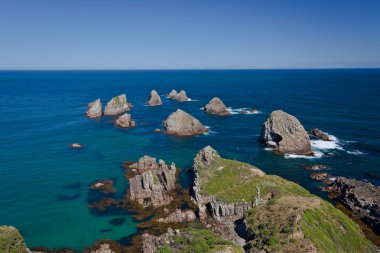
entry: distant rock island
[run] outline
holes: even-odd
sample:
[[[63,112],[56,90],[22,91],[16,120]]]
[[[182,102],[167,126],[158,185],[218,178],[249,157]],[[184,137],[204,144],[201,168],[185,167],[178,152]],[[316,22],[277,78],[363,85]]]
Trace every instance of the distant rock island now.
[[[171,114],[169,116],[164,122],[164,128],[166,133],[170,135],[184,136],[188,136],[200,134],[207,132],[209,130],[204,126],[203,126],[201,122],[189,114],[184,111],[180,109],[177,110]]]
[[[223,116],[230,115],[230,113],[227,109],[224,103],[218,97],[214,97],[206,106],[205,104],[204,110],[206,113],[211,114]]]
[[[127,99],[125,94],[121,94],[121,95],[114,97],[108,102],[104,109],[104,115],[117,115],[130,110],[132,106],[132,104],[127,102]]]
[[[136,125],[135,121],[131,119],[131,114],[125,113],[117,118],[115,122],[116,125],[123,128],[130,128],[135,126]]]
[[[155,106],[162,105],[162,102],[160,97],[158,93],[154,90],[153,89],[150,93],[147,103],[147,104],[151,106]]]
[[[96,100],[88,104],[88,110],[86,112],[86,116],[90,118],[94,118],[101,117],[102,115],[102,107],[101,100],[99,99]]]
[[[189,98],[187,96],[186,92],[183,90],[181,90],[178,94],[177,91],[173,89],[168,95],[167,97],[180,102],[184,102],[189,100]]]

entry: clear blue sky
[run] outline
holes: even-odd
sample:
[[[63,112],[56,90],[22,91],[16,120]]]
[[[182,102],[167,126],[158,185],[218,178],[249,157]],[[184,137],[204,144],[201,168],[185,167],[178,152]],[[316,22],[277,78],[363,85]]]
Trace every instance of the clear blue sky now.
[[[158,0],[147,1],[143,0],[22,0],[0,0],[0,69],[173,69],[226,68],[267,68],[380,67],[380,0],[282,0],[240,1],[206,0],[174,1]]]

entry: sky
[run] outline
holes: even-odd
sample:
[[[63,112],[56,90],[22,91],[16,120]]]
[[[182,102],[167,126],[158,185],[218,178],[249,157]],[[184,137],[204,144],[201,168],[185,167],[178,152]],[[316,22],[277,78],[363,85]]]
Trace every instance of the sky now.
[[[355,68],[380,67],[380,0],[264,0],[259,1],[221,0],[151,0],[60,0],[0,0],[0,69],[155,69],[264,69],[287,68]]]

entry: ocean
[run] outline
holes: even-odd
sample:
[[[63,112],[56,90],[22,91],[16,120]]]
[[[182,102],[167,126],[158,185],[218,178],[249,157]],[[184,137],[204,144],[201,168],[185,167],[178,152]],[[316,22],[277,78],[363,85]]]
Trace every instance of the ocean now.
[[[150,71],[0,71],[0,224],[13,225],[20,229],[28,246],[69,247],[79,250],[103,238],[123,240],[137,232],[136,223],[128,213],[98,215],[88,209],[88,185],[98,179],[112,178],[116,180],[117,194],[122,197],[128,187],[123,175],[122,161],[135,161],[145,154],[174,163],[181,169],[179,180],[183,187],[190,187],[190,182],[186,170],[191,167],[192,159],[201,148],[210,145],[225,157],[251,163],[269,174],[276,174],[303,186],[313,193],[327,199],[326,193],[317,189],[319,183],[309,178],[311,172],[303,169],[302,165],[321,164],[330,165],[330,174],[367,180],[380,186],[380,69],[347,69],[343,70],[214,70]],[[271,111],[281,109],[297,117],[307,130],[318,128],[328,133],[334,138],[334,142],[312,141],[315,157],[279,156],[259,144],[258,139],[262,125]],[[104,106],[109,99],[124,92],[133,106],[131,113],[138,127],[126,130],[113,126],[113,117],[103,117],[97,121],[83,117],[88,103],[100,97]],[[187,138],[170,137],[152,130],[162,127],[162,122],[172,112],[180,108],[196,117],[211,130],[208,134]],[[209,116],[200,109],[215,96],[221,98],[234,114],[228,117]],[[181,103],[170,100],[164,96],[173,89],[186,91],[191,101]],[[152,88],[162,95],[163,106],[153,107],[144,105]],[[122,226],[111,225],[108,221],[119,217],[127,218]],[[243,108],[256,108],[260,112],[255,114],[239,114]],[[73,142],[84,143],[83,149],[72,149],[68,146]]]

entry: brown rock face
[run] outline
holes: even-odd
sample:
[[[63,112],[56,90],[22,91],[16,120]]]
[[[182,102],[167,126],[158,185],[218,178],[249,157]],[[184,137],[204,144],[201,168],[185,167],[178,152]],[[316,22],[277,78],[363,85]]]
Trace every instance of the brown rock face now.
[[[177,91],[173,89],[168,95],[167,97],[177,101],[182,102],[188,101],[189,98],[187,96],[185,91],[183,90],[181,90],[178,94]]]
[[[298,120],[298,119],[293,116],[288,114],[282,110],[278,110],[272,112],[270,116],[267,120],[263,125],[260,140],[261,138],[261,142],[268,146],[273,148],[280,153],[291,154],[308,155],[312,155],[310,140],[308,135],[304,128]]]
[[[173,98],[172,99],[178,96],[178,92],[177,91],[173,89],[168,95],[167,97],[169,98]]]
[[[162,159],[157,163],[155,158],[144,156],[136,163],[132,164],[127,168],[135,171],[135,175],[129,179],[130,189],[130,200],[137,202],[144,207],[152,206],[157,207],[167,205],[171,202],[172,198],[169,194],[175,187],[176,175],[176,168],[174,162],[170,165],[166,165]]]
[[[99,99],[96,100],[88,104],[88,110],[86,112],[86,116],[89,118],[94,118],[101,117],[102,115],[102,107],[101,100]]]
[[[162,102],[160,97],[158,93],[154,90],[152,90],[150,94],[149,98],[147,102],[147,104],[151,106],[155,106],[162,105]]]
[[[169,116],[164,122],[164,128],[166,133],[170,135],[184,136],[188,136],[200,134],[208,131],[208,129],[202,125],[202,123],[198,120],[189,114],[182,110],[178,109],[178,110],[169,115]]]
[[[104,115],[117,115],[130,110],[132,106],[131,103],[129,103],[128,104],[127,99],[125,94],[121,94],[121,95],[114,97],[108,102],[104,110]]]
[[[354,179],[350,179],[343,177],[337,177],[335,181],[331,185],[331,189],[340,195],[335,199],[340,202],[350,209],[354,215],[360,219],[369,226],[377,233],[380,234],[380,187],[374,185],[370,183]]]
[[[182,211],[181,209],[176,209],[176,211],[172,213],[168,216],[166,218],[162,218],[158,219],[158,222],[167,223],[176,223],[191,222],[195,220],[196,218],[196,217],[195,213],[191,210]]]
[[[311,136],[316,138],[319,139],[326,141],[331,141],[330,137],[326,133],[322,131],[317,128],[316,128],[312,130],[311,130],[310,134]]]
[[[219,98],[215,97],[204,107],[204,110],[206,113],[218,115],[224,116],[226,115],[230,115],[225,105]]]
[[[119,116],[115,122],[117,126],[119,126],[125,128],[130,128],[135,126],[135,120],[134,122],[131,118],[131,115],[127,113],[126,113],[121,116]]]

